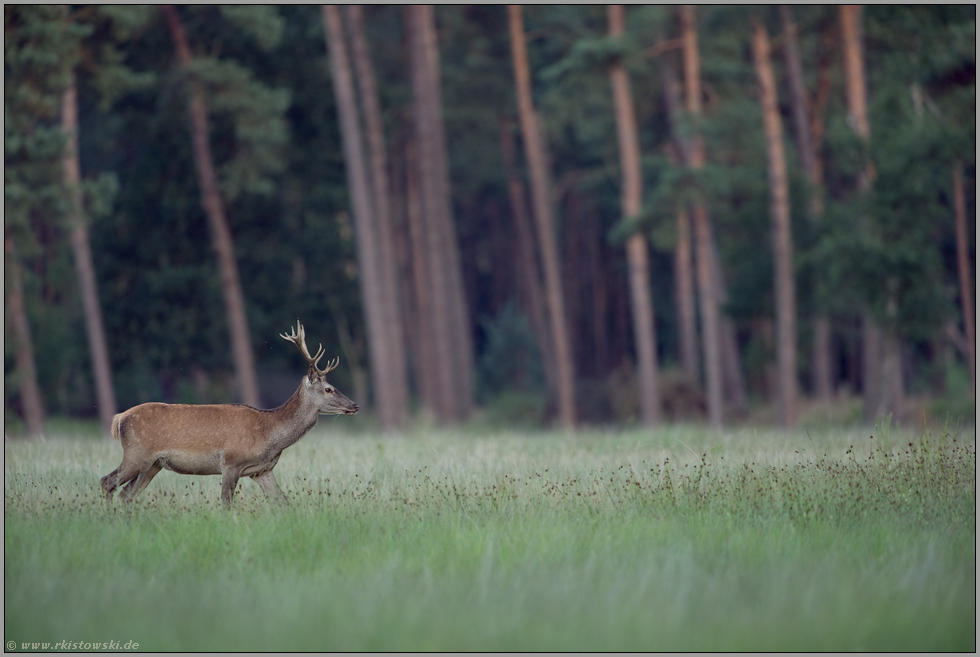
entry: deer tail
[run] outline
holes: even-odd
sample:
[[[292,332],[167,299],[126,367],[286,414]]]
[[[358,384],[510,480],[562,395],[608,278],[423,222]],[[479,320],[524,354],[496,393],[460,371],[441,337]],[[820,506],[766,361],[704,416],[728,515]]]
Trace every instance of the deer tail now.
[[[123,414],[120,413],[115,415],[111,424],[111,435],[116,441],[120,441],[119,427],[121,418]]]

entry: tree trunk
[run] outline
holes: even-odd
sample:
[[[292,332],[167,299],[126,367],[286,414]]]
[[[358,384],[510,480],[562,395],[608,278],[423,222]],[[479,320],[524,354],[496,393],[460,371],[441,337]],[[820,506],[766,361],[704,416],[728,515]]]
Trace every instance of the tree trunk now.
[[[675,292],[678,318],[679,358],[680,369],[691,382],[700,384],[700,366],[698,354],[698,338],[692,252],[691,222],[689,213],[685,207],[681,206],[676,210],[677,232],[677,242],[674,253],[674,266]],[[678,119],[680,102],[678,90],[672,76],[666,77],[667,67],[662,61],[660,67],[668,108],[672,123],[676,123]],[[675,134],[673,146],[667,148],[668,157],[672,165],[677,166],[683,163],[686,167],[691,155],[681,143],[680,137]]]
[[[791,92],[791,103],[796,141],[802,164],[809,183],[811,196],[810,213],[812,220],[817,221],[822,210],[822,173],[818,170],[822,164],[816,154],[816,145],[813,140],[812,122],[808,116],[808,95],[805,86],[797,38],[797,29],[788,6],[782,5],[780,9],[784,37],[783,50]],[[822,401],[829,401],[832,395],[830,323],[826,315],[819,313],[813,318],[814,338],[812,357],[813,385],[815,397]]]
[[[388,180],[386,149],[382,124],[380,105],[363,26],[362,11],[360,5],[349,5],[347,16],[350,28],[352,54],[360,90],[370,161],[371,183],[373,183],[374,223],[380,251],[378,264],[380,271],[383,312],[382,328],[387,332],[385,338],[389,359],[383,372],[390,408],[387,412],[388,422],[382,422],[382,428],[394,428],[404,423],[408,413],[408,394],[404,339],[399,308],[398,279],[396,273],[397,263],[390,207],[390,188]]]
[[[678,317],[679,351],[680,369],[691,382],[699,382],[699,363],[697,347],[697,333],[695,300],[691,246],[691,231],[689,215],[682,206],[676,213],[678,237],[674,255],[674,264]]]
[[[9,266],[10,286],[6,305],[10,315],[15,343],[15,360],[21,404],[28,436],[33,437],[40,437],[44,435],[43,416],[43,403],[38,383],[30,328],[25,308],[21,264],[17,256],[12,236],[5,235],[5,263]]]
[[[532,102],[529,68],[521,10],[519,6],[509,5],[508,10],[511,44],[519,113],[526,155],[530,169],[532,198],[542,258],[550,323],[554,345],[559,391],[558,405],[561,425],[566,429],[573,429],[575,422],[574,393],[574,372],[567,329],[554,222],[545,154]]]
[[[780,425],[787,430],[796,425],[797,386],[796,367],[795,278],[793,268],[788,184],[782,130],[775,81],[770,58],[771,52],[768,34],[760,21],[754,19],[752,48],[761,91],[762,116],[766,138],[773,231],[773,252],[775,280],[777,369],[778,375],[778,410]]]
[[[785,5],[779,7],[783,31],[783,51],[791,94],[791,104],[796,141],[804,171],[810,184],[814,185],[817,162],[807,111],[808,104],[797,38],[797,28],[793,22],[789,7]],[[817,189],[811,188],[811,194],[815,197],[818,193]]]
[[[63,161],[65,185],[69,195],[69,219],[72,227],[70,239],[80,288],[94,378],[96,385],[96,398],[104,437],[111,438],[111,424],[117,409],[110,364],[87,228],[84,216],[78,148],[78,115],[76,81],[72,71],[69,85],[62,98],[62,128],[66,136],[66,147]]]
[[[543,295],[538,263],[535,254],[535,240],[533,226],[527,207],[525,188],[517,173],[514,137],[509,122],[500,120],[501,147],[518,247],[518,274],[520,281],[520,288],[523,293],[524,307],[536,336],[544,370],[548,394],[554,398],[558,396],[558,383],[552,345],[548,338],[549,330],[544,310]]]
[[[655,426],[661,422],[661,403],[658,378],[654,312],[650,287],[649,255],[646,239],[642,233],[637,232],[629,236],[626,244],[633,323],[639,374],[641,420],[646,428]],[[642,176],[638,135],[628,76],[622,62],[617,60],[610,67],[622,176],[621,206],[624,218],[639,215],[642,199]],[[625,11],[623,5],[609,5],[607,9],[610,37],[621,37],[625,31]]]
[[[714,428],[721,428],[723,419],[721,341],[719,311],[719,299],[712,270],[714,242],[706,206],[703,201],[696,201],[692,208],[697,258],[697,275],[701,304],[702,336],[705,366],[709,424]],[[680,11],[687,111],[694,117],[699,117],[701,110],[700,66],[694,8],[690,5],[683,5]],[[695,135],[687,150],[689,154],[688,166],[696,170],[703,167],[705,159],[703,142],[699,131]]]
[[[866,148],[870,138],[870,125],[868,120],[860,21],[862,9],[860,5],[841,5],[839,9],[840,17],[846,92],[850,124]],[[882,359],[880,345],[881,341],[880,332],[871,314],[866,309],[862,317],[864,419],[866,423],[873,424],[880,405]],[[859,175],[858,188],[862,194],[870,189],[873,173],[870,161]]]
[[[703,310],[707,302],[714,306],[716,346],[714,351],[720,359],[714,374],[706,361],[705,368],[710,422],[712,403],[712,379],[717,378],[717,401],[719,416],[723,402],[723,391],[727,393],[728,399],[738,413],[743,414],[747,412],[747,396],[745,380],[742,372],[735,328],[732,322],[721,315],[719,308],[728,300],[716,244],[711,233],[710,220],[703,202],[692,204],[691,211],[696,236],[698,214],[706,219],[707,244],[699,245],[695,238],[695,250],[699,263],[702,258],[707,261],[713,300],[709,302],[703,296],[699,299]],[[681,155],[684,165],[693,168],[695,163],[704,161],[700,139],[684,138],[680,115],[680,93],[673,73],[667,63],[661,58],[659,65],[665,100],[670,118],[674,150]],[[710,329],[702,311],[702,341],[706,354],[714,339],[704,333]],[[689,77],[687,81],[692,88],[688,92],[699,94],[699,79]],[[701,269],[696,269],[698,288],[702,289]],[[702,254],[702,248],[708,252]]]
[[[450,424],[455,420],[456,394],[453,371],[455,354],[452,340],[453,326],[450,307],[445,249],[435,216],[441,206],[432,178],[437,168],[433,132],[437,128],[431,115],[431,84],[421,26],[420,7],[411,5],[405,9],[412,72],[415,131],[414,149],[418,164],[415,180],[418,184],[420,213],[418,224],[424,243],[419,255],[425,265],[429,306],[429,325],[434,365],[434,411],[440,424]]]
[[[813,377],[812,381],[815,398],[821,401],[829,401],[833,398],[834,387],[833,346],[830,321],[826,315],[818,314],[813,319],[813,327],[814,331],[812,357]]]
[[[462,286],[460,255],[451,209],[446,141],[442,115],[438,51],[436,40],[434,11],[431,5],[406,7],[412,75],[414,117],[416,124],[420,188],[423,212],[428,227],[427,254],[431,261],[430,276],[432,288],[433,327],[440,374],[440,421],[447,422],[464,419],[469,415],[472,405],[473,349]]]
[[[734,321],[719,312],[719,327],[720,353],[722,360],[722,376],[725,398],[737,416],[744,417],[748,412],[748,399],[746,383],[743,371]],[[717,304],[720,308],[729,302],[716,242],[712,238],[711,245],[711,256]]]
[[[365,309],[371,373],[380,423],[383,431],[395,429],[404,418],[404,402],[399,409],[396,393],[390,379],[397,377],[387,323],[389,319],[381,263],[382,257],[378,226],[375,214],[376,191],[372,193],[350,65],[339,8],[334,5],[323,5],[322,11],[331,67],[332,79],[341,127],[341,133],[348,182],[357,232],[357,246],[360,282]]]
[[[554,192],[557,207],[563,207],[561,214],[563,218],[561,235],[563,244],[559,255],[569,343],[569,349],[576,372],[581,373],[581,367],[584,360],[581,353],[582,344],[580,319],[582,311],[585,271],[581,256],[581,199],[574,188],[574,176],[571,176],[567,188]]]
[[[438,363],[434,339],[431,279],[429,268],[432,263],[426,256],[427,251],[426,240],[429,232],[425,224],[420,195],[414,143],[410,134],[405,143],[406,210],[411,246],[411,261],[416,321],[414,325],[415,343],[415,366],[421,400],[427,409],[438,416],[440,405],[440,394]]]
[[[955,221],[956,229],[957,258],[962,308],[966,341],[968,347],[967,356],[971,385],[975,389],[976,384],[975,375],[975,342],[973,304],[973,294],[971,282],[973,278],[969,261],[967,224],[966,219],[966,206],[961,162],[956,160],[953,168]]]
[[[208,111],[202,83],[191,74],[190,79],[191,93],[188,109],[190,118],[194,159],[204,209],[208,217],[214,249],[217,254],[222,288],[231,337],[233,357],[240,399],[247,405],[259,408],[260,400],[243,294],[234,253],[234,246],[225,211],[224,203],[219,190],[208,138]],[[163,5],[163,10],[167,20],[180,66],[187,73],[193,61],[185,29],[173,5]]]
[[[722,363],[719,308],[712,272],[711,253],[713,237],[706,209],[702,203],[696,203],[692,209],[694,219],[695,249],[697,254],[696,271],[700,297],[702,328],[702,338],[707,385],[707,396],[709,423],[712,428],[721,428],[723,419],[722,414]]]

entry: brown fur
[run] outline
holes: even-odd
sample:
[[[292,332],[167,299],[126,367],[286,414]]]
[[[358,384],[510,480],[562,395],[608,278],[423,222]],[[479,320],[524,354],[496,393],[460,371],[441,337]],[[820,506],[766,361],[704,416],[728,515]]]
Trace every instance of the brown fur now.
[[[101,486],[107,498],[120,486],[124,486],[121,497],[134,499],[162,468],[183,474],[222,475],[222,502],[230,505],[239,477],[252,477],[272,499],[285,501],[272,473],[282,451],[297,441],[314,426],[320,414],[355,414],[359,408],[328,383],[323,372],[311,370],[292,397],[280,407],[270,410],[260,410],[240,404],[198,405],[151,403],[141,404],[115,416],[111,428],[112,437],[121,442],[124,453],[121,465],[101,480]]]

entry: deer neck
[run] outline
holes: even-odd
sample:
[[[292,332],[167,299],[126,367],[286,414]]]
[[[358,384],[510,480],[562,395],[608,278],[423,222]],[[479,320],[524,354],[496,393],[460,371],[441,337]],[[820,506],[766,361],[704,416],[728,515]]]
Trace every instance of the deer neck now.
[[[271,430],[270,443],[278,452],[298,441],[318,422],[318,408],[307,392],[305,384],[301,383],[292,396],[281,406],[272,411],[275,421]]]

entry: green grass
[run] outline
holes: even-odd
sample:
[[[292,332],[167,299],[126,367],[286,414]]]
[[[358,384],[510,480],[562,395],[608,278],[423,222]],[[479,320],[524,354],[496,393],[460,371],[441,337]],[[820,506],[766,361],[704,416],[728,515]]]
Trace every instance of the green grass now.
[[[568,435],[421,431],[398,438],[337,434],[338,423],[327,422],[284,454],[275,472],[292,505],[286,512],[270,507],[252,482],[241,483],[232,511],[218,509],[219,478],[160,474],[134,505],[104,504],[98,494],[98,479],[119,464],[120,445],[72,437],[5,444],[5,642],[112,641],[135,641],[148,650],[864,650],[975,651],[976,448],[974,435],[913,436],[896,431],[861,433],[828,430],[811,436],[750,430],[717,434],[693,427]]]

